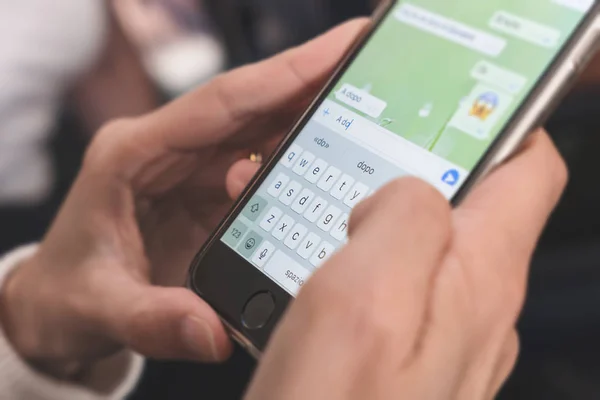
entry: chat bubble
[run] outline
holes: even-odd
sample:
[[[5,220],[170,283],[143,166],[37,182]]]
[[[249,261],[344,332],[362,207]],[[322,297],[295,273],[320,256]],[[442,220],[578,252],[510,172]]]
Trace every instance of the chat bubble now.
[[[506,40],[466,25],[462,23],[413,5],[411,4],[404,4],[399,7],[395,13],[396,19],[406,24],[471,49],[492,57],[496,57],[500,55],[505,48],[507,44]]]
[[[490,27],[493,29],[534,44],[543,47],[550,48],[554,48],[558,46],[561,36],[561,32],[556,29],[504,11],[498,11],[493,16],[490,22]]]
[[[336,94],[336,99],[353,108],[364,113],[373,118],[379,118],[387,106],[386,102],[374,96],[363,90],[357,88],[349,84],[344,84],[340,90]]]
[[[494,85],[512,94],[517,94],[522,91],[527,81],[525,77],[516,73],[503,68],[484,60],[482,60],[475,65],[471,72],[471,76],[475,79],[483,83]]]

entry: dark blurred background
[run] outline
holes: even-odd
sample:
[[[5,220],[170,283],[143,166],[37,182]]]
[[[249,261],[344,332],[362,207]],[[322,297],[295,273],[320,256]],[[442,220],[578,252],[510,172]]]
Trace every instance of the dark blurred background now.
[[[78,170],[85,147],[99,126],[112,118],[141,114],[191,89],[224,70],[259,60],[305,41],[348,18],[369,14],[376,1],[364,0],[170,0],[65,0],[45,14],[26,6],[29,0],[22,0],[20,12],[38,36],[19,28],[25,43],[8,48],[6,55],[0,46],[0,78],[6,79],[0,99],[0,250],[6,251],[17,245],[41,239]],[[523,349],[516,369],[499,398],[503,399],[600,399],[600,211],[600,159],[597,155],[600,141],[600,61],[595,61],[586,75],[551,118],[547,126],[572,170],[569,190],[547,229],[534,260],[527,303],[519,327]],[[184,363],[150,361],[133,399],[240,399],[256,363],[239,348],[232,359],[222,366],[207,366]],[[34,160],[42,160],[36,168],[24,168]],[[72,23],[74,14],[82,21]],[[36,124],[27,123],[34,115]],[[90,41],[98,44],[90,50]]]

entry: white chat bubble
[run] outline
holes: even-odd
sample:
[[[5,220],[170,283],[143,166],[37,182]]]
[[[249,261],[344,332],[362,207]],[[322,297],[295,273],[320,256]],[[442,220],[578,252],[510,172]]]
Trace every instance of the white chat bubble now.
[[[594,2],[594,0],[553,0],[554,4],[555,3],[577,11],[586,12],[591,8]]]
[[[481,82],[496,86],[512,94],[517,94],[522,91],[527,81],[525,77],[516,73],[503,68],[484,60],[482,60],[475,65],[471,72],[471,76],[475,79]]]
[[[387,106],[386,102],[373,96],[365,91],[357,88],[349,84],[344,84],[340,90],[336,94],[336,99],[353,108],[364,113],[373,118],[379,118]]]
[[[499,11],[495,13],[490,22],[491,28],[537,45],[543,47],[550,48],[554,48],[558,46],[562,33],[558,30],[504,11]]]
[[[489,140],[494,127],[506,113],[514,99],[511,95],[504,93],[489,85],[478,83],[469,95],[461,104],[459,108],[450,121],[448,126],[458,129],[480,140]]]
[[[462,23],[434,13],[420,7],[409,4],[404,4],[399,7],[395,13],[395,17],[400,21],[406,24],[448,40],[492,57],[496,57],[500,55],[505,48],[507,44],[506,40],[466,25]]]

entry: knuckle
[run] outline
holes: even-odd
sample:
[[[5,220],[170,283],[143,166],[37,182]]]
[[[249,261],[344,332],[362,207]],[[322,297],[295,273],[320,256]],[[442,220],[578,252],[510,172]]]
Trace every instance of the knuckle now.
[[[99,171],[112,164],[115,159],[124,151],[125,144],[131,135],[135,130],[135,124],[133,119],[118,119],[107,123],[101,128],[95,136],[85,155],[83,165],[85,169],[99,170]]]
[[[313,326],[323,324],[336,327],[344,338],[351,342],[358,354],[370,354],[375,349],[385,349],[389,350],[397,343],[400,337],[407,340],[403,344],[410,346],[409,339],[404,331],[409,330],[419,325],[408,318],[412,312],[407,314],[407,307],[403,307],[389,301],[390,296],[384,296],[376,285],[377,279],[368,279],[362,280],[361,296],[356,296],[356,292],[342,288],[332,280],[316,279],[309,284],[299,298],[305,310],[305,314],[309,315]]]
[[[354,332],[356,340],[366,355],[377,351],[393,355],[393,359],[401,360],[409,353],[419,339],[420,330],[422,326],[424,316],[420,307],[416,307],[413,303],[409,308],[405,305],[393,304],[388,301],[389,296],[384,296],[377,288],[373,287],[362,301],[354,301],[351,314],[347,312],[343,315],[347,322],[346,331]]]
[[[242,80],[247,82],[252,80],[244,79],[251,67],[246,66],[227,73],[222,74],[213,79],[207,88],[208,96],[214,98],[229,120],[236,121],[245,120],[253,117],[255,113],[253,105],[247,105],[239,101],[238,93],[235,89]]]
[[[359,340],[361,339],[385,346],[390,344],[401,336],[398,328],[400,325],[392,317],[393,314],[388,313],[389,309],[371,296],[371,299],[363,302],[355,302],[351,316],[348,320],[349,325],[348,328],[357,334]],[[404,320],[404,327],[409,326],[411,321]]]
[[[123,119],[119,119],[113,120],[107,123],[101,128],[96,136],[96,140],[99,142],[104,142],[110,140],[112,140],[116,137],[122,137],[126,132],[130,132],[134,124],[134,119],[121,118]]]
[[[311,326],[323,324],[336,327],[342,337],[348,340],[360,354],[371,354],[382,351],[396,353],[395,359],[405,356],[419,339],[420,331],[426,317],[426,303],[421,296],[408,290],[398,290],[403,287],[392,280],[389,275],[371,271],[364,265],[352,272],[347,272],[349,264],[356,263],[360,257],[346,248],[331,260],[334,261],[317,272],[302,290],[297,301],[310,321]]]

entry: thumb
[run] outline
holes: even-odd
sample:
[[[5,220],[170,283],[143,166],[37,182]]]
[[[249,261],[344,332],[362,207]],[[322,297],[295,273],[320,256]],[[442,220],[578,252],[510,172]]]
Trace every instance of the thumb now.
[[[183,359],[207,362],[224,361],[230,356],[232,349],[231,343],[225,330],[219,318],[209,305],[187,289],[181,288],[171,288],[149,287],[143,289],[127,307],[123,307],[125,315],[115,320],[117,340],[137,352],[151,358],[164,359]]]

